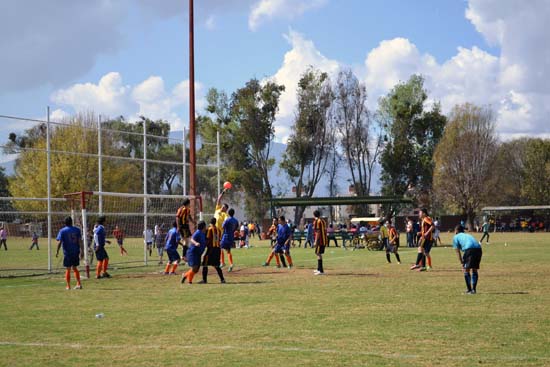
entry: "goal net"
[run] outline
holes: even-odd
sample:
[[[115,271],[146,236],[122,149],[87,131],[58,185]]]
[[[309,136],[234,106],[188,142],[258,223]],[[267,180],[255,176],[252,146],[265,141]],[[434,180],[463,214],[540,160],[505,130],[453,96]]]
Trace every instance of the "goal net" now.
[[[179,195],[131,194],[125,193],[96,192],[77,192],[63,195],[69,207],[74,225],[82,228],[84,246],[86,250],[84,256],[84,261],[87,273],[94,260],[93,241],[93,229],[99,215],[105,217],[104,225],[107,237],[112,243],[106,247],[109,254],[111,266],[118,268],[147,265],[151,258],[156,258],[157,251],[147,245],[145,240],[146,230],[154,231],[155,227],[164,234],[172,227],[177,210],[182,204],[184,199],[189,198],[194,216],[198,219],[202,219],[202,201],[200,196],[195,197]],[[154,241],[152,247],[156,247]]]

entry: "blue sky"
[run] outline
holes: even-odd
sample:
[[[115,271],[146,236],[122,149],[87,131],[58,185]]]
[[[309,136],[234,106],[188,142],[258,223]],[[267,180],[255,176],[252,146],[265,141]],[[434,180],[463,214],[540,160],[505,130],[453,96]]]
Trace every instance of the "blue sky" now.
[[[383,0],[195,0],[196,72],[198,107],[204,106],[203,96],[208,88],[213,87],[232,92],[251,78],[272,78],[286,86],[277,123],[277,141],[284,141],[292,121],[296,83],[308,64],[319,67],[333,76],[342,68],[351,67],[366,85],[370,98],[369,106],[375,110],[377,99],[398,82],[406,80],[413,73],[424,74],[431,101],[441,101],[445,113],[449,112],[455,104],[467,102],[492,105],[497,121],[497,130],[503,139],[525,135],[550,137],[550,54],[550,43],[545,27],[546,20],[550,18],[550,0]],[[22,0],[0,2],[0,114],[40,118],[45,116],[46,106],[51,106],[54,120],[83,109],[109,116],[123,115],[131,119],[141,114],[170,121],[176,130],[187,124],[188,53],[187,48],[187,0],[94,0],[85,2],[68,0]],[[0,137],[15,127],[0,118]]]

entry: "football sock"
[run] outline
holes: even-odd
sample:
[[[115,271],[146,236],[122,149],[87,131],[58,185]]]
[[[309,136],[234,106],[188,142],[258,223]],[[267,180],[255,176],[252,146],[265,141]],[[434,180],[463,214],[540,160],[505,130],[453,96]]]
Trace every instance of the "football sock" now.
[[[478,272],[473,272],[472,277],[471,275],[472,281],[472,288],[475,292],[476,290],[478,279]]]
[[[102,269],[104,273],[107,271],[108,267],[109,259],[107,258],[103,260],[103,269]]]
[[[202,277],[204,282],[206,283],[207,281],[208,272],[208,268],[207,266],[203,266],[202,273]]]
[[[73,269],[77,283],[77,285],[80,285],[81,283],[80,278],[80,274],[78,268],[74,267],[76,268]]]
[[[318,259],[318,266],[317,270],[322,273],[324,272],[323,267],[323,263],[322,259]]]
[[[282,264],[282,266],[286,268],[287,266],[285,259],[283,255],[284,254],[279,254],[280,259]]]
[[[388,253],[386,253],[387,262],[390,263],[391,263],[390,254]]]
[[[100,276],[101,274],[102,267],[103,263],[103,261],[98,261],[96,267],[96,276]]]
[[[222,265],[225,264],[224,253],[223,249],[220,254],[220,262]]]
[[[400,257],[398,253],[396,251],[395,255],[398,262],[402,262],[400,260]]]
[[[427,263],[430,268],[432,266],[431,257],[430,255],[427,255]]]
[[[224,279],[223,274],[221,268],[217,267],[215,267],[217,273],[220,279],[220,281],[223,281]]]
[[[266,261],[266,264],[269,265],[271,260],[272,260],[273,256],[274,256],[273,253],[274,252],[270,253]]]
[[[188,279],[189,283],[192,283],[195,273],[192,269],[188,271],[189,275],[188,274]]]
[[[171,264],[172,263],[168,262],[165,268],[165,271],[163,272],[167,273],[169,272]]]
[[[465,280],[467,287],[468,291],[470,291],[472,290],[471,285],[471,279],[470,274],[469,272],[465,272],[464,274]]]
[[[292,259],[290,255],[285,255],[286,258],[288,262],[288,265],[291,266],[293,265]]]
[[[65,277],[66,283],[69,288],[70,284],[70,269],[66,269],[65,273]]]
[[[173,264],[171,272],[174,273],[175,273],[178,266],[178,263],[174,263],[176,264]]]
[[[274,255],[274,253],[273,253],[269,256],[274,256],[276,261],[277,266],[280,267],[281,263],[280,265],[280,261],[279,256]]]
[[[416,265],[421,266],[421,263],[423,255],[422,253],[418,253],[417,256]]]
[[[228,253],[228,257],[229,263],[232,267],[233,264],[233,258],[231,253]]]
[[[420,267],[426,267],[426,255],[422,255],[422,261],[420,265],[422,266]]]

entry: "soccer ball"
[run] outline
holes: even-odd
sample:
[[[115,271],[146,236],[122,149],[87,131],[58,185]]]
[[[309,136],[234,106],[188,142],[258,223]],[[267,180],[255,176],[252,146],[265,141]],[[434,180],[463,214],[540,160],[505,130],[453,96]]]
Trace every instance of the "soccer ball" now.
[[[228,190],[232,188],[232,186],[231,182],[227,181],[223,184],[224,189]]]

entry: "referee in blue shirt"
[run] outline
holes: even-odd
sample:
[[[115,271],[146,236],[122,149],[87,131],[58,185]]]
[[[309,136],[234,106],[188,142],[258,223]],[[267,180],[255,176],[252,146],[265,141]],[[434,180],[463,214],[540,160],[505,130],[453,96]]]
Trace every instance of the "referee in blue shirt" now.
[[[455,228],[455,235],[453,239],[453,247],[456,251],[459,260],[462,265],[467,289],[467,294],[476,294],[476,290],[478,279],[478,272],[482,255],[482,251],[480,243],[471,235],[464,233],[464,227],[458,224]],[[464,254],[461,256],[461,251]]]

